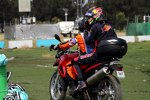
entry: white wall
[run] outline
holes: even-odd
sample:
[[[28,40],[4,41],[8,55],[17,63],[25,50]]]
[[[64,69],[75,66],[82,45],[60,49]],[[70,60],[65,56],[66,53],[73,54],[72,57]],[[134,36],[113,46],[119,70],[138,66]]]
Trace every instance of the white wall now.
[[[150,36],[146,35],[144,36],[137,36],[139,42],[144,41],[150,41]]]
[[[127,42],[135,42],[135,37],[133,36],[120,36],[119,38],[125,39]]]
[[[15,48],[27,48],[25,47],[32,48],[33,46],[33,41],[31,40],[20,40],[18,41],[9,41],[8,44],[8,48],[12,48],[10,49]]]

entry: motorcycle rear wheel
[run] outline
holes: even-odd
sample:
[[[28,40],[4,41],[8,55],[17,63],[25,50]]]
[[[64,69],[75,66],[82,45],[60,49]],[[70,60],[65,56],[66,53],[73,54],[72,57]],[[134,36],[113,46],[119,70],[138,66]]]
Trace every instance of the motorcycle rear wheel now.
[[[65,96],[66,96],[66,92],[67,88],[65,82],[64,81],[60,76],[57,71],[52,75],[52,76],[50,80],[49,90],[50,94],[50,100],[64,100]]]
[[[99,91],[96,98],[98,98],[95,100],[122,100],[122,91],[121,86],[119,81],[115,76],[111,75],[108,76],[99,82],[98,89]]]

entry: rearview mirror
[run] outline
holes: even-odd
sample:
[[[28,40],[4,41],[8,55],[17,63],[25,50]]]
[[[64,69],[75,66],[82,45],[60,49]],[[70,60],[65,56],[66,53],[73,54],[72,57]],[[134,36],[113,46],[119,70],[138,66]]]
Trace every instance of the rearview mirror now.
[[[56,33],[54,37],[56,37],[54,38],[61,42],[61,39],[60,38]]]

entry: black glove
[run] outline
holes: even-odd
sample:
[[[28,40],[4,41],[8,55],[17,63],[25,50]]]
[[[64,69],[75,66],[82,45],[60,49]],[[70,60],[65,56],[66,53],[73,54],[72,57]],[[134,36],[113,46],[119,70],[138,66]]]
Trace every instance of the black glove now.
[[[57,45],[52,44],[49,48],[50,51],[55,50],[56,50],[56,47]]]

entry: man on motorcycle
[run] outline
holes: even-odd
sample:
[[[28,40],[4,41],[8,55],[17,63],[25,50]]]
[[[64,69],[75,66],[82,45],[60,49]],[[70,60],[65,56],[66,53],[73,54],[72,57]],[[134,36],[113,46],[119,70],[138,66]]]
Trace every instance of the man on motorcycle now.
[[[75,67],[78,74],[78,82],[79,80],[77,88],[76,87],[75,91],[79,91],[84,89],[85,87],[86,89],[86,83],[84,81],[83,74],[82,76],[81,70],[79,66],[83,64],[87,64],[92,63],[98,60],[99,56],[98,54],[97,56],[97,47],[101,40],[104,40],[109,38],[109,39],[113,37],[117,37],[116,33],[115,32],[111,26],[107,21],[108,20],[104,20],[104,16],[103,13],[102,8],[98,7],[99,8],[92,7],[94,8],[89,9],[85,15],[86,19],[86,25],[85,23],[86,27],[85,25],[86,28],[90,28],[90,33],[86,38],[85,36],[85,40],[86,44],[92,44],[94,47],[94,49],[92,53],[81,56],[77,58],[75,58],[73,62]]]

